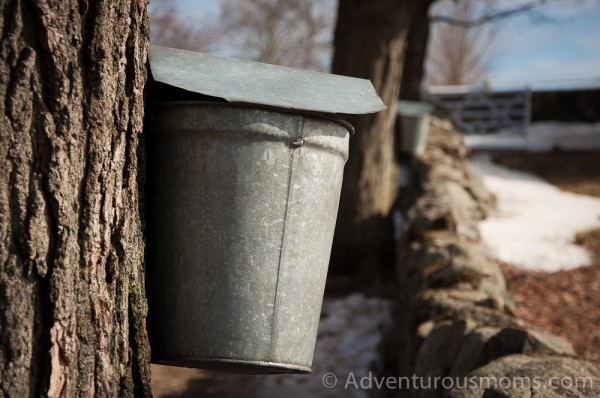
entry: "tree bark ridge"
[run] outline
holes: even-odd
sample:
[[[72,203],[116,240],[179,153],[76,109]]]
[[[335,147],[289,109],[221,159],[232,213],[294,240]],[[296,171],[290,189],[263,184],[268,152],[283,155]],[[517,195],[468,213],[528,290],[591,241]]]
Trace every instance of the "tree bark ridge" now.
[[[137,149],[142,126],[148,35],[147,5],[145,1],[122,0],[92,2],[85,0],[39,1],[6,1],[1,5],[0,84],[0,161],[3,165],[0,178],[0,396],[80,396],[149,395],[149,356],[144,324],[146,308],[143,286],[143,239],[138,200]]]

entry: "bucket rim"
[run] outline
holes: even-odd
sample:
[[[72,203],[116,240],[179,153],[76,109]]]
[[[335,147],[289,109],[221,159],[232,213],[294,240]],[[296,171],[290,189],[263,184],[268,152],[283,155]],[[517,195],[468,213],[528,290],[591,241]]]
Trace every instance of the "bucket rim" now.
[[[338,124],[342,126],[348,130],[352,137],[355,133],[355,129],[352,124],[340,118],[330,115],[318,112],[304,111],[296,111],[288,109],[262,105],[258,106],[254,104],[213,101],[187,100],[182,101],[165,101],[157,102],[147,105],[150,107],[166,107],[178,105],[218,106],[231,107],[258,109],[282,113],[313,117],[328,120]]]
[[[219,371],[227,373],[264,375],[273,374],[308,374],[312,373],[312,366],[274,361],[253,359],[214,358],[200,357],[172,357],[170,358],[152,358],[151,363],[162,365],[194,368],[206,370]]]

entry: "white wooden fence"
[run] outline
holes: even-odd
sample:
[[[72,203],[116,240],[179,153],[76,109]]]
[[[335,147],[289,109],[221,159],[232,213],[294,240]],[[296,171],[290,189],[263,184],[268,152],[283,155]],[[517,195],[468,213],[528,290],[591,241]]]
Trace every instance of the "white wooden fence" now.
[[[485,89],[468,90],[460,87],[439,87],[430,89],[428,96],[430,101],[447,109],[455,124],[466,134],[489,134],[503,128],[511,128],[525,133],[531,121],[531,91],[527,89],[510,91],[492,91]]]

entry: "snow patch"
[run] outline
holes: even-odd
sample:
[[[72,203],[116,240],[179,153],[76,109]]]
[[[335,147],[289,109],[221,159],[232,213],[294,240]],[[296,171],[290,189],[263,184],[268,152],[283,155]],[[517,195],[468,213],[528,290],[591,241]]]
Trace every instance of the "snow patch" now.
[[[369,397],[369,391],[353,388],[343,389],[348,376],[352,371],[357,379],[368,375],[373,366],[381,360],[379,347],[385,334],[392,327],[392,301],[379,298],[368,298],[362,294],[356,293],[343,298],[325,298],[323,305],[311,375],[275,375],[262,377],[257,396],[266,397],[352,397],[356,398]],[[323,376],[328,373],[333,373],[339,379],[336,387],[327,389],[323,385]]]
[[[472,162],[473,170],[481,174],[487,188],[497,196],[497,207],[490,216],[480,224],[482,238],[500,260],[531,270],[539,270],[552,272],[589,265],[591,256],[585,249],[572,243],[577,233],[600,227],[600,199],[562,191],[544,180],[530,174],[509,169],[492,163],[488,157],[482,155],[474,158]]]

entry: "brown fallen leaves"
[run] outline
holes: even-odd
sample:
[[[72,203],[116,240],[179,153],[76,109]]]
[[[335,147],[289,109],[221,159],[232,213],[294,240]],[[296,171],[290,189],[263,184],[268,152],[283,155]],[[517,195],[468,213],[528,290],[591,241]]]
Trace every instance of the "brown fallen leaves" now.
[[[563,337],[572,343],[578,355],[587,360],[600,361],[600,229],[577,236],[576,242],[591,251],[594,256],[593,264],[587,267],[553,273],[527,271],[506,263],[501,263],[500,266],[506,277],[509,290],[515,302],[516,310],[516,315],[553,333]]]

